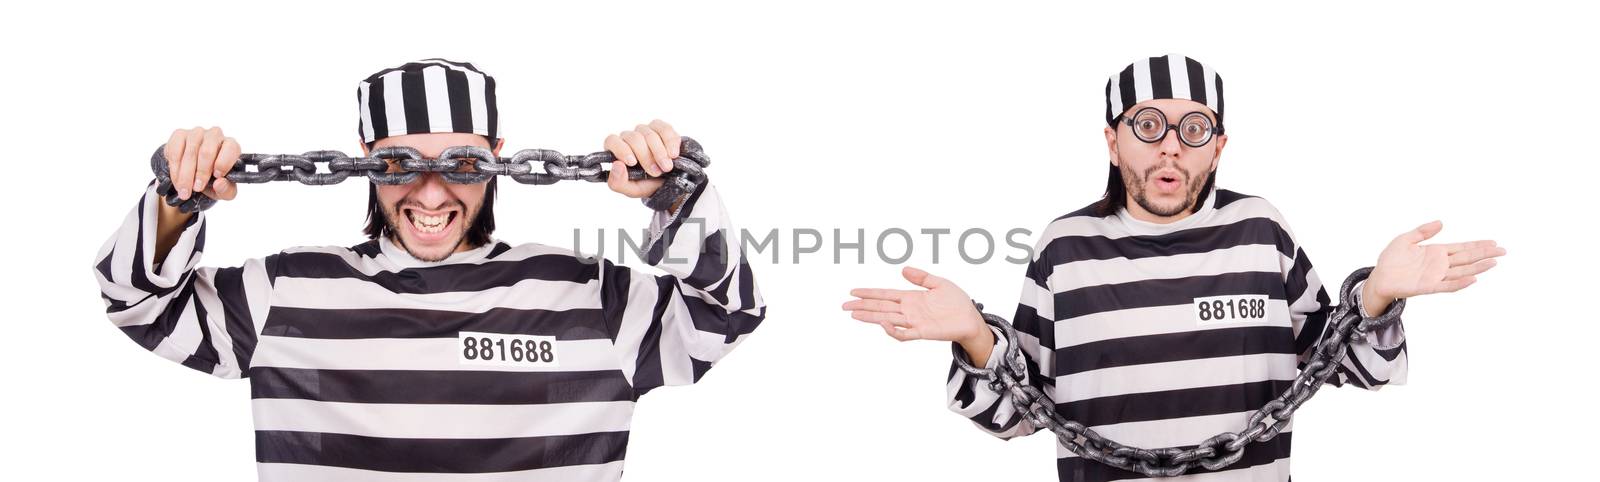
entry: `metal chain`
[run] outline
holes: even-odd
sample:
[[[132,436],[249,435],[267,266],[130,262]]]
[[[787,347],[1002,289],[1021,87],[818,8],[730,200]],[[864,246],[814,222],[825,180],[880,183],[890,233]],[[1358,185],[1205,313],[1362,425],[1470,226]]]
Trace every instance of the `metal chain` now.
[[[509,158],[499,158],[489,149],[473,146],[458,146],[444,149],[437,158],[425,159],[417,149],[403,146],[392,146],[373,150],[370,157],[350,157],[339,151],[327,150],[312,151],[299,155],[242,154],[225,177],[234,183],[255,184],[277,181],[296,181],[306,185],[326,185],[337,184],[353,176],[364,176],[375,184],[394,185],[413,182],[426,172],[437,172],[445,181],[453,183],[480,183],[500,174],[522,184],[545,185],[565,181],[606,182],[610,173],[606,166],[617,159],[612,153],[605,151],[581,155],[565,155],[549,149],[527,149],[519,151]],[[666,182],[652,195],[642,200],[645,205],[658,210],[668,209],[680,196],[694,191],[707,178],[704,169],[711,161],[698,142],[688,137],[681,137],[680,157],[673,159],[673,170],[659,177]],[[188,200],[179,199],[171,181],[163,146],[157,148],[151,159],[151,168],[157,179],[157,192],[165,197],[166,203],[188,213],[204,210],[215,204],[215,200],[201,193],[193,193]],[[628,180],[639,180],[652,177],[641,167],[631,166],[627,168]],[[318,165],[327,165],[325,172],[319,172]],[[471,160],[468,169],[463,169],[463,162]],[[535,162],[540,163],[539,173],[534,167]],[[399,170],[390,172],[391,163]]]
[[[1025,355],[1021,352],[1015,328],[997,316],[983,312],[986,323],[999,328],[1009,344],[997,369],[975,368],[959,345],[953,345],[954,358],[962,371],[988,383],[989,388],[1008,398],[1031,424],[1052,430],[1061,445],[1080,457],[1151,477],[1179,476],[1196,467],[1217,471],[1236,462],[1242,457],[1246,444],[1271,440],[1288,424],[1293,415],[1338,369],[1351,343],[1366,343],[1367,333],[1395,322],[1404,306],[1405,299],[1395,300],[1385,312],[1375,318],[1364,318],[1355,304],[1354,285],[1369,276],[1372,267],[1358,269],[1346,279],[1340,291],[1341,302],[1330,315],[1333,326],[1325,335],[1291,387],[1250,415],[1244,430],[1224,433],[1208,438],[1192,448],[1175,447],[1146,449],[1128,446],[1106,438],[1078,422],[1066,419],[1056,411],[1054,399],[1035,386],[1022,382],[1027,372]]]

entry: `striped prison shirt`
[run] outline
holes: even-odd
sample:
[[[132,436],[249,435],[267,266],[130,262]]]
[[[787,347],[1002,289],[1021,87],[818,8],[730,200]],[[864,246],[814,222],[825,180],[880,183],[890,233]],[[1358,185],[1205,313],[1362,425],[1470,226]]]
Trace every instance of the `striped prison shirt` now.
[[[540,244],[510,245],[498,240],[437,262],[420,262],[384,238],[350,247],[299,247],[227,268],[197,267],[206,239],[206,214],[193,215],[162,264],[152,264],[159,197],[151,187],[100,251],[94,267],[110,320],[138,344],[162,357],[221,378],[250,378],[259,479],[264,481],[617,480],[621,476],[634,403],[653,387],[693,384],[762,322],[766,308],[740,246],[723,238],[732,229],[716,189],[705,184],[687,198],[676,213],[655,212],[643,250],[646,261],[671,275],[659,277]]]
[[[1043,232],[1027,270],[1014,322],[1027,363],[1026,381],[1053,397],[1056,412],[1121,443],[1147,448],[1194,445],[1216,434],[1244,430],[1248,415],[1287,389],[1323,334],[1333,305],[1308,257],[1277,210],[1264,199],[1215,189],[1196,213],[1167,225],[1134,220],[1125,209],[1113,216],[1098,217],[1087,207],[1054,220]],[[1352,344],[1332,384],[1374,389],[1404,382],[1407,360],[1403,328],[1397,323],[1368,335],[1370,344]],[[1003,440],[1029,434],[1039,429],[1018,414],[1011,402],[952,366],[947,383],[949,407]],[[1215,473],[1199,468],[1173,480],[1288,481],[1292,424],[1270,442],[1249,444],[1240,461]],[[1093,482],[1142,478],[1139,474],[1084,460],[1057,443],[1057,472],[1061,481]],[[987,367],[995,368],[1008,345],[998,337]]]

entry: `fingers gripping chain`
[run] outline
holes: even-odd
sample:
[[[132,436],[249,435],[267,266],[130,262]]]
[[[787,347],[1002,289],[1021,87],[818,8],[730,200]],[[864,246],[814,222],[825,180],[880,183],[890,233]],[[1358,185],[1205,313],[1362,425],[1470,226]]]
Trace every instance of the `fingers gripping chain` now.
[[[1244,431],[1217,434],[1188,449],[1177,447],[1146,449],[1128,446],[1106,438],[1080,423],[1066,419],[1055,410],[1055,400],[1035,386],[1021,382],[1027,377],[1025,355],[1021,352],[1015,328],[998,316],[983,312],[984,321],[997,329],[1008,344],[997,369],[975,367],[959,345],[953,345],[954,357],[959,369],[975,378],[987,382],[990,388],[1008,398],[1029,423],[1054,432],[1060,444],[1080,457],[1151,477],[1179,476],[1197,467],[1215,471],[1237,462],[1249,443],[1270,441],[1288,424],[1294,412],[1336,373],[1350,344],[1366,343],[1368,333],[1394,323],[1404,309],[1405,299],[1395,300],[1384,313],[1374,318],[1363,318],[1356,303],[1355,285],[1370,275],[1372,267],[1355,270],[1345,281],[1340,291],[1340,303],[1330,315],[1333,325],[1315,348],[1314,352],[1288,389],[1250,415]]]
[[[364,176],[375,184],[395,185],[413,182],[426,172],[437,172],[447,183],[483,183],[495,175],[504,175],[521,184],[546,185],[564,181],[606,182],[609,174],[608,164],[616,159],[610,152],[597,152],[584,155],[565,155],[548,149],[525,149],[508,158],[499,158],[489,149],[473,146],[458,146],[445,149],[434,159],[425,158],[415,149],[401,145],[375,149],[369,157],[349,157],[338,151],[327,150],[313,151],[298,155],[243,154],[225,177],[234,183],[251,184],[292,180],[308,185],[335,185],[352,176]],[[682,137],[680,157],[673,159],[673,170],[659,177],[664,181],[654,194],[642,200],[645,205],[655,210],[666,210],[684,194],[695,191],[706,179],[705,168],[711,161],[698,142],[688,137]],[[157,148],[151,159],[151,168],[157,180],[157,192],[165,198],[167,204],[188,213],[204,210],[215,204],[215,200],[197,192],[187,200],[179,199],[168,171],[168,163],[163,146]],[[636,181],[651,177],[639,166],[629,166],[627,179]],[[319,163],[327,166],[326,172],[317,172]],[[391,161],[398,170],[391,173]],[[537,173],[533,163],[540,164]]]

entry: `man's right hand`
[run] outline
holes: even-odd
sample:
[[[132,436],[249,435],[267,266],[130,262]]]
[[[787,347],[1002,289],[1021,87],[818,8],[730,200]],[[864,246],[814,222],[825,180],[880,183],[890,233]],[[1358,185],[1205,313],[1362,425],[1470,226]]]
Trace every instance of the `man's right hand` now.
[[[241,151],[239,145],[233,138],[224,136],[222,130],[217,127],[205,128],[195,127],[191,129],[178,129],[173,132],[165,145],[163,153],[168,162],[168,172],[179,198],[186,200],[196,191],[218,200],[231,200],[237,196],[237,186],[225,177],[239,159]]]
[[[920,339],[951,341],[960,344],[977,367],[985,365],[995,342],[993,333],[985,323],[968,295],[954,283],[916,268],[905,267],[902,274],[909,281],[928,290],[903,290],[868,288],[856,288],[849,293],[858,298],[845,303],[841,308],[851,312],[853,318],[865,322],[879,324],[889,336],[902,341]]]
[[[233,138],[225,137],[219,127],[206,128],[196,127],[192,129],[177,129],[172,133],[163,149],[163,154],[167,160],[169,177],[180,198],[186,200],[196,191],[217,200],[233,200],[237,194],[237,186],[225,177],[238,161],[241,151],[239,146]],[[184,227],[192,215],[164,203],[158,203],[157,249],[152,261],[159,266],[176,242]]]

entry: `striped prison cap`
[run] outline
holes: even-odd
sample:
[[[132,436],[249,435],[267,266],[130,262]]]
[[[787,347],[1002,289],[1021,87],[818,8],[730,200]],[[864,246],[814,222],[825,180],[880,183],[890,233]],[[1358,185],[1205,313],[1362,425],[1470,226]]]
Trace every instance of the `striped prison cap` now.
[[[1224,108],[1223,97],[1223,84],[1219,75],[1210,68],[1193,59],[1175,53],[1160,57],[1152,57],[1134,62],[1109,78],[1106,88],[1106,120],[1113,129],[1117,122],[1127,110],[1138,103],[1154,99],[1185,99],[1206,105],[1215,113],[1218,125],[1222,124]]]
[[[498,118],[494,78],[467,63],[435,58],[406,63],[402,66],[380,70],[359,83],[357,92],[360,115],[358,130],[363,141],[369,145],[383,138],[408,134],[454,132],[484,135],[493,146],[498,139]]]

